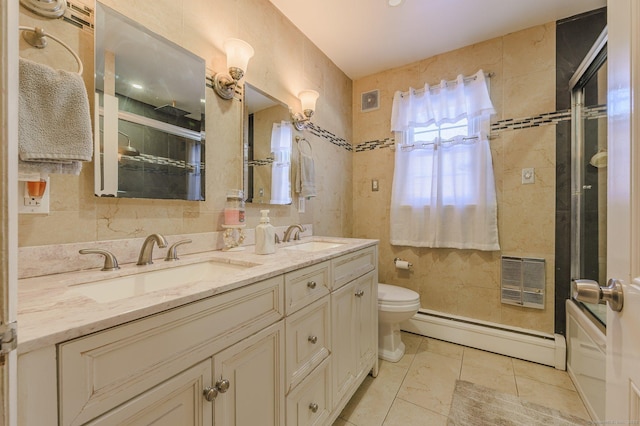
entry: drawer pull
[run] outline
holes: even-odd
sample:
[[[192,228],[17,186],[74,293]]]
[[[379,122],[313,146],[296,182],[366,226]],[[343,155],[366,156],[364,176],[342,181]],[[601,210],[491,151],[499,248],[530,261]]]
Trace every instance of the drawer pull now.
[[[310,281],[307,283],[307,287],[311,289],[315,289],[317,284],[316,283],[315,281]]]
[[[355,292],[355,296],[358,297],[362,297],[364,294],[364,290],[359,290]]]
[[[309,409],[313,412],[311,413],[315,413],[317,412],[319,407],[317,403],[313,403],[313,402],[309,404]]]
[[[316,344],[318,339],[317,336],[309,336],[308,339],[309,342],[313,344]]]
[[[212,402],[218,395],[218,393],[223,393],[227,392],[230,386],[229,380],[222,379],[216,382],[215,387],[208,386],[203,390],[203,394],[206,400]]]

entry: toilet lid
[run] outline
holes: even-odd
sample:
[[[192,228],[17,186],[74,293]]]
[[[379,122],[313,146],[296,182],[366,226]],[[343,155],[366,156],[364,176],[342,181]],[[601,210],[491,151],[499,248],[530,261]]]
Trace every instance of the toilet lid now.
[[[399,302],[413,302],[419,300],[419,294],[412,290],[397,286],[379,283],[378,286],[378,301],[386,304],[390,303]]]

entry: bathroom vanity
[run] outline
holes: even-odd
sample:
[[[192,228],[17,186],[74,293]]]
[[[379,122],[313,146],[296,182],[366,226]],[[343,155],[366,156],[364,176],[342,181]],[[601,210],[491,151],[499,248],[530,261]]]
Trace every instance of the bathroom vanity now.
[[[19,344],[19,424],[24,425],[110,425],[117,424],[218,425],[331,425],[369,372],[377,376],[377,241],[332,238],[330,242],[316,237],[278,248],[276,255],[256,256],[251,246],[246,252],[213,252],[184,256],[174,265],[154,263],[144,274],[210,262],[239,266],[237,272],[202,278],[198,281],[117,299],[119,280],[136,268],[113,273],[113,290],[107,297],[84,286],[90,276],[100,280],[102,271],[68,273],[20,280],[21,300],[18,324],[25,329]]]

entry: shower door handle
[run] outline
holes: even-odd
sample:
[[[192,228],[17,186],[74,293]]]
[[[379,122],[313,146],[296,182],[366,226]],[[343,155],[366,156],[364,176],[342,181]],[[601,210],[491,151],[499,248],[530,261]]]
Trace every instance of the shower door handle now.
[[[583,302],[596,304],[608,302],[610,308],[614,311],[618,312],[622,311],[624,298],[623,296],[622,283],[618,280],[613,278],[608,280],[607,287],[600,286],[597,281],[584,279],[578,279],[572,280],[572,297],[577,300]]]

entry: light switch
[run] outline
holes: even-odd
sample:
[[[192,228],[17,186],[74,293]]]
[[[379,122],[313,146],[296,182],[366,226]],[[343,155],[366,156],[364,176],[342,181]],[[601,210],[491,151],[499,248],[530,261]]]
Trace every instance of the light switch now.
[[[379,191],[379,183],[377,179],[372,179],[372,186],[371,184],[372,191]]]
[[[534,168],[523,168],[522,171],[522,181],[521,179],[522,184],[534,184],[535,182],[535,173]]]

